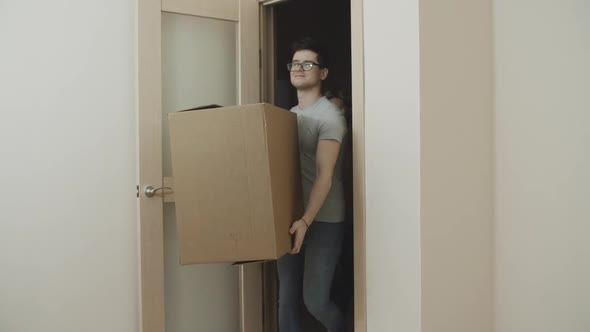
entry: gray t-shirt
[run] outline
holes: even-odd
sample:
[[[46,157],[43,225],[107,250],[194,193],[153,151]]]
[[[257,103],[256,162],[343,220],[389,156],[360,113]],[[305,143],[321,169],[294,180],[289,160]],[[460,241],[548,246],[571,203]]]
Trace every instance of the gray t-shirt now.
[[[304,204],[307,205],[316,174],[316,153],[319,140],[335,140],[342,143],[347,130],[346,121],[341,111],[326,98],[322,97],[312,105],[302,110],[298,105],[294,107],[290,110],[298,115],[298,125],[301,172]],[[341,151],[336,164],[333,176],[331,188],[323,205],[315,219],[317,221],[338,223],[345,221],[345,202],[342,177],[343,159],[342,146]]]

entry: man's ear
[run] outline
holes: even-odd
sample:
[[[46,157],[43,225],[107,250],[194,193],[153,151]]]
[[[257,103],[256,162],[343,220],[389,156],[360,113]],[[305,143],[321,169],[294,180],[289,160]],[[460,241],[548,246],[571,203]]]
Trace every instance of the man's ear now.
[[[320,76],[321,80],[325,80],[328,76],[329,71],[328,68],[322,68],[320,72]]]

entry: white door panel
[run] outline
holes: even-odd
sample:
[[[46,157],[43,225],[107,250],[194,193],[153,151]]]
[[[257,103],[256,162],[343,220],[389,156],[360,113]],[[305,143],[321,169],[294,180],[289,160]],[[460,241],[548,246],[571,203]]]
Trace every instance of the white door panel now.
[[[235,22],[169,13],[162,13],[162,94],[163,176],[172,176],[167,118],[167,113],[208,104],[233,105],[237,104],[237,51],[236,46],[237,26]],[[179,266],[178,239],[176,232],[174,203],[165,203],[164,208],[165,263],[166,332],[184,332],[205,331],[234,332],[239,330],[239,305],[238,268],[227,264],[212,264],[183,266]]]

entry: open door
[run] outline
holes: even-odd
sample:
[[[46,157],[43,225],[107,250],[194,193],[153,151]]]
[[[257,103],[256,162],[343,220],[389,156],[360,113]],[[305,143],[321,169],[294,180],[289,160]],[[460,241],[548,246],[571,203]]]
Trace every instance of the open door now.
[[[260,102],[259,17],[259,6],[256,1],[220,0],[143,0],[137,2],[137,76],[138,184],[137,189],[139,216],[139,331],[144,332],[172,332],[190,329],[178,322],[171,324],[166,319],[166,291],[172,296],[169,270],[178,264],[167,257],[166,236],[171,225],[164,219],[169,217],[170,211],[164,204],[174,204],[174,179],[166,175],[166,137],[164,116],[167,112],[179,110],[184,102],[194,106],[212,103],[248,104]],[[227,300],[229,312],[236,312],[233,323],[206,328],[210,330],[234,332],[238,326],[240,331],[262,332],[262,271],[260,265],[246,265],[240,267],[234,278],[224,267],[203,267],[203,271],[181,272],[172,275],[181,279],[205,273],[221,276],[216,282],[226,282],[229,289],[234,286],[235,300]],[[207,69],[224,68],[227,75],[224,81],[233,80],[235,84],[218,100],[190,99],[203,94],[207,87]],[[187,316],[194,310],[211,310],[211,298],[204,296],[191,303],[197,307],[175,309],[188,311]],[[192,63],[191,68],[173,68],[183,61],[194,61],[195,55],[200,61]],[[207,289],[207,284],[192,284],[193,289]],[[224,57],[216,57],[214,52],[219,52]],[[205,99],[214,95],[206,92]],[[205,88],[198,90],[199,83]],[[175,58],[183,55],[187,59]],[[178,48],[171,52],[169,47]]]
[[[274,84],[266,84],[275,80],[274,31],[268,27],[274,23],[273,5],[289,3],[289,0],[143,0],[137,2],[137,74],[136,87],[138,172],[137,185],[138,208],[139,290],[138,309],[139,332],[166,332],[164,209],[165,205],[174,203],[174,178],[164,175],[163,138],[167,136],[163,131],[163,73],[162,18],[165,13],[215,21],[221,25],[228,22],[235,25],[234,46],[235,64],[235,100],[237,104],[249,104],[263,101],[275,104]],[[364,172],[364,101],[362,0],[351,0],[352,37],[352,102],[354,161],[354,183],[355,327],[356,332],[366,331],[365,231]],[[240,332],[276,332],[276,269],[269,263],[263,268],[257,264],[241,266],[238,275],[238,323]],[[189,107],[210,104],[210,100],[195,101]]]

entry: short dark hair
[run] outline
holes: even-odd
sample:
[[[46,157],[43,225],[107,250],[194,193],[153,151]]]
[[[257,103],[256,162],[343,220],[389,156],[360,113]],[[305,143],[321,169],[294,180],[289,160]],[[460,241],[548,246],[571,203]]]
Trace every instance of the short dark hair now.
[[[320,65],[324,68],[329,68],[329,57],[327,52],[323,45],[318,41],[310,37],[306,37],[301,39],[294,42],[291,47],[293,56],[297,51],[306,50],[312,51],[317,54],[318,61]]]

